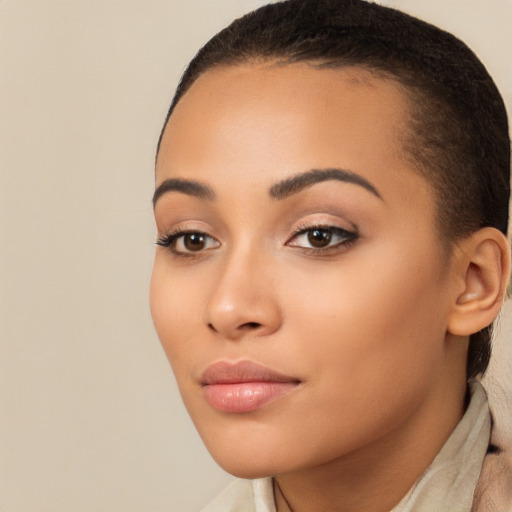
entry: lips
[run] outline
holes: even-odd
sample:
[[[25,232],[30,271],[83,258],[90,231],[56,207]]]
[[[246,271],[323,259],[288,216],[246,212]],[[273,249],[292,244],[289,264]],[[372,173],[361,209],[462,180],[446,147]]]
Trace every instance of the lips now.
[[[284,375],[269,368],[250,361],[241,361],[236,363],[224,362],[218,362],[208,367],[202,376],[201,383],[206,399],[211,406],[220,411],[231,413],[245,413],[257,410],[268,403],[288,394],[297,387],[300,382],[297,378]]]

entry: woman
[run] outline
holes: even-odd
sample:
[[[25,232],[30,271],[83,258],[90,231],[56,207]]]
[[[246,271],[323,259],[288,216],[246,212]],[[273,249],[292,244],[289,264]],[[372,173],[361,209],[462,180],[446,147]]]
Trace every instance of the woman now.
[[[504,301],[510,266],[510,250],[507,242],[510,152],[505,106],[491,78],[470,50],[452,36],[400,12],[358,0],[291,0],[264,7],[238,20],[212,39],[191,62],[178,88],[159,141],[154,202],[158,236],[150,299],[155,325],[172,366],[186,406],[211,455],[226,470],[239,478],[204,511],[355,511],[510,510],[503,450],[491,442],[491,419],[484,390],[474,378],[485,372],[490,356],[490,326]],[[485,479],[499,468],[500,478]]]

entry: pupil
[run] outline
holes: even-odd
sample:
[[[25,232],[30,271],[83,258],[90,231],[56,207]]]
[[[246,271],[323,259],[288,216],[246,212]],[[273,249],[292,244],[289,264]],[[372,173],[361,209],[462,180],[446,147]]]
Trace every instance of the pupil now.
[[[313,229],[308,234],[308,240],[311,245],[318,248],[327,246],[330,243],[332,236],[331,232],[325,229]]]
[[[205,239],[204,235],[198,234],[187,234],[184,238],[184,245],[187,250],[194,251],[198,251],[204,248],[205,244]]]

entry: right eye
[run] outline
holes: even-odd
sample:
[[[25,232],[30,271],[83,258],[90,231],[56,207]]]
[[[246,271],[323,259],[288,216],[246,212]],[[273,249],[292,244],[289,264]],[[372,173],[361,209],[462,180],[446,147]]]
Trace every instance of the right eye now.
[[[170,234],[162,235],[156,242],[157,245],[170,249],[172,253],[182,256],[187,256],[197,254],[220,246],[220,242],[207,234],[199,231],[179,231]]]

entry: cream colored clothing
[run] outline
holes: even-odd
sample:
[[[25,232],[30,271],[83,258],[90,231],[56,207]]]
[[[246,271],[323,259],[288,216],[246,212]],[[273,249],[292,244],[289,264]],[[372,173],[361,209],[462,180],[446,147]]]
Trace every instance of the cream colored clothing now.
[[[473,498],[489,443],[491,427],[490,414],[485,391],[479,382],[471,382],[471,403],[462,419],[432,463],[400,502],[391,512],[472,512]],[[236,479],[201,512],[276,512],[271,477],[253,480]],[[493,512],[508,512],[508,510],[494,510]]]

